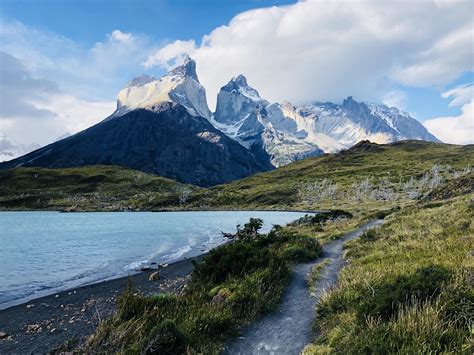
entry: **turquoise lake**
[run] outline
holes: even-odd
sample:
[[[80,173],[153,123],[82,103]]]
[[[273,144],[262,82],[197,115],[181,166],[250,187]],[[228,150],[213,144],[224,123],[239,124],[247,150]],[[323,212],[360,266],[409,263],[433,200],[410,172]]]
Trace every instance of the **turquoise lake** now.
[[[237,224],[246,223],[250,217],[263,218],[265,232],[275,224],[283,225],[305,215],[298,212],[236,211],[218,212],[158,212],[110,213],[104,212],[82,213],[34,212],[0,212],[0,310],[16,303],[62,290],[131,274],[152,262],[171,262],[202,253],[226,241],[220,232],[234,232]]]

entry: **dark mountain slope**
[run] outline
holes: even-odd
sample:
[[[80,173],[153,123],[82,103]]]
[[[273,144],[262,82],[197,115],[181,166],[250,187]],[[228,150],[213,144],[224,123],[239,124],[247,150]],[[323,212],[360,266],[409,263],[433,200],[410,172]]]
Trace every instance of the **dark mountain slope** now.
[[[162,103],[153,108],[154,111],[141,109],[132,111],[122,116],[102,122],[75,135],[54,143],[14,160],[0,164],[0,170],[18,167],[36,167],[59,168],[93,165],[119,165],[201,186],[210,186],[242,178],[254,173],[272,169],[270,162],[259,164],[253,154],[215,128],[205,119],[201,117],[191,116],[183,106],[170,103]]]

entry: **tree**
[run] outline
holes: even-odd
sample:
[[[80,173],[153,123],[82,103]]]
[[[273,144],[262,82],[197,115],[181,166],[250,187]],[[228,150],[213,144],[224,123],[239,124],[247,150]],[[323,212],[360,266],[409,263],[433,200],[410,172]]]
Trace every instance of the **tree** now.
[[[354,194],[354,198],[356,201],[360,201],[369,194],[372,188],[372,185],[367,178],[366,179],[358,183],[353,183],[352,187]]]
[[[263,225],[263,220],[259,218],[250,218],[249,222],[242,227],[241,225],[237,225],[237,231],[235,235],[228,233],[223,233],[224,237],[245,241],[249,241],[258,238],[260,235],[259,231]]]
[[[314,182],[302,184],[299,189],[300,199],[306,202],[311,205],[321,202],[325,200],[332,200],[336,199],[337,195],[337,184],[332,183],[332,181],[326,178],[320,182]]]

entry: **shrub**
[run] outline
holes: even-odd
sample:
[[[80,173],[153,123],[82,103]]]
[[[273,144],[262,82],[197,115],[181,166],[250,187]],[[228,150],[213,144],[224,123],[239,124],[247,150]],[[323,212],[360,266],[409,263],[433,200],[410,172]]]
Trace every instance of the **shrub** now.
[[[362,242],[370,242],[374,241],[379,238],[379,234],[375,228],[370,228],[372,229],[369,229],[362,234],[360,238]]]
[[[238,240],[249,241],[256,238],[260,236],[259,231],[262,228],[263,224],[263,220],[258,218],[250,218],[249,222],[247,223],[242,227],[239,224],[237,227],[237,232],[235,236]]]
[[[406,275],[402,275],[392,280],[384,280],[377,284],[373,285],[371,289],[367,289],[360,295],[360,303],[356,307],[358,316],[362,319],[368,316],[379,316],[385,319],[389,319],[398,309],[400,305],[409,303],[411,299],[415,298],[420,302],[435,298],[439,295],[442,287],[449,279],[451,275],[450,271],[444,267],[437,265],[432,265],[418,269],[412,274]]]
[[[181,295],[159,295],[151,297],[145,297],[135,293],[130,282],[118,301],[116,315],[110,320],[102,323],[86,347],[87,352],[108,352],[112,351],[138,353],[180,354],[185,352],[218,353],[225,338],[234,333],[238,327],[248,323],[259,315],[275,308],[281,299],[290,274],[288,261],[308,260],[318,256],[322,248],[315,239],[289,232],[276,226],[268,235],[259,235],[262,220],[252,219],[242,227],[237,232],[240,236],[231,243],[216,248],[207,255],[200,264],[196,264],[187,288]]]
[[[351,213],[343,210],[337,209],[333,210],[317,212],[314,216],[306,215],[295,221],[289,224],[294,226],[301,225],[321,225],[329,221],[333,221],[337,219],[350,219],[354,216]]]
[[[178,329],[174,321],[167,319],[151,329],[151,330],[145,341],[143,349],[145,354],[180,354],[185,353],[186,345],[185,337],[183,335]]]
[[[285,249],[283,253],[283,257],[288,260],[295,261],[302,260],[306,259],[306,252],[302,247],[294,245],[290,245]]]
[[[306,262],[314,259],[321,255],[322,251],[322,248],[319,242],[315,239],[308,237],[301,237],[296,239],[290,243],[288,243],[282,253],[282,257],[286,260],[297,262]]]

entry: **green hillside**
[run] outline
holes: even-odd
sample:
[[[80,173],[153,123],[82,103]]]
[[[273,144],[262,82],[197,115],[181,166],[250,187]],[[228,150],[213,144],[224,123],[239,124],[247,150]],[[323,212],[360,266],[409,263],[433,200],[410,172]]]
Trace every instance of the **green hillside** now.
[[[472,353],[473,276],[474,147],[412,141],[383,145],[362,142],[345,152],[302,160],[271,172],[254,175],[242,180],[206,189],[181,184],[174,181],[118,167],[99,166],[70,169],[18,169],[0,172],[0,209],[102,210],[219,209],[262,209],[331,210],[324,213],[305,217],[285,227],[275,227],[267,236],[258,234],[259,221],[252,220],[235,234],[236,242],[215,249],[193,273],[186,292],[178,295],[161,295],[145,297],[129,290],[122,295],[115,316],[102,322],[81,350],[87,352],[119,352],[142,353],[153,350],[162,353],[219,353],[226,342],[242,327],[278,306],[288,282],[289,271],[294,262],[315,260],[327,241],[339,238],[365,221],[378,217],[387,219],[381,228],[369,231],[346,245],[346,257],[350,260],[340,273],[338,284],[324,295],[318,305],[313,341],[304,350],[303,354],[418,353]],[[315,268],[312,279],[317,282],[319,272]]]
[[[193,193],[188,204],[189,207],[205,206],[209,208],[254,208],[297,209],[319,209],[340,208],[350,210],[375,210],[416,200],[438,187],[442,183],[468,174],[474,165],[474,146],[461,146],[415,141],[407,141],[384,145],[379,145],[367,142],[361,142],[352,148],[337,154],[311,158],[296,162],[268,173],[257,174],[241,180]]]
[[[87,166],[83,167],[62,169],[24,168],[0,171],[0,209],[13,209],[17,210],[28,209],[57,210],[121,210],[135,208],[143,201],[158,203],[155,199],[160,201],[176,197],[176,201],[167,201],[166,204],[179,203],[178,195],[197,188],[178,183],[172,180],[121,167],[109,166]]]
[[[180,184],[170,180],[120,167],[98,166],[64,169],[23,168],[0,172],[0,209],[43,209],[104,210],[217,209],[324,209],[340,208],[346,210],[369,212],[413,202],[432,192],[442,183],[467,175],[474,164],[474,146],[459,146],[417,141],[405,141],[386,145],[362,142],[350,149],[337,154],[305,159],[266,173],[256,174],[244,179],[206,189]],[[457,187],[466,190],[466,182]]]

